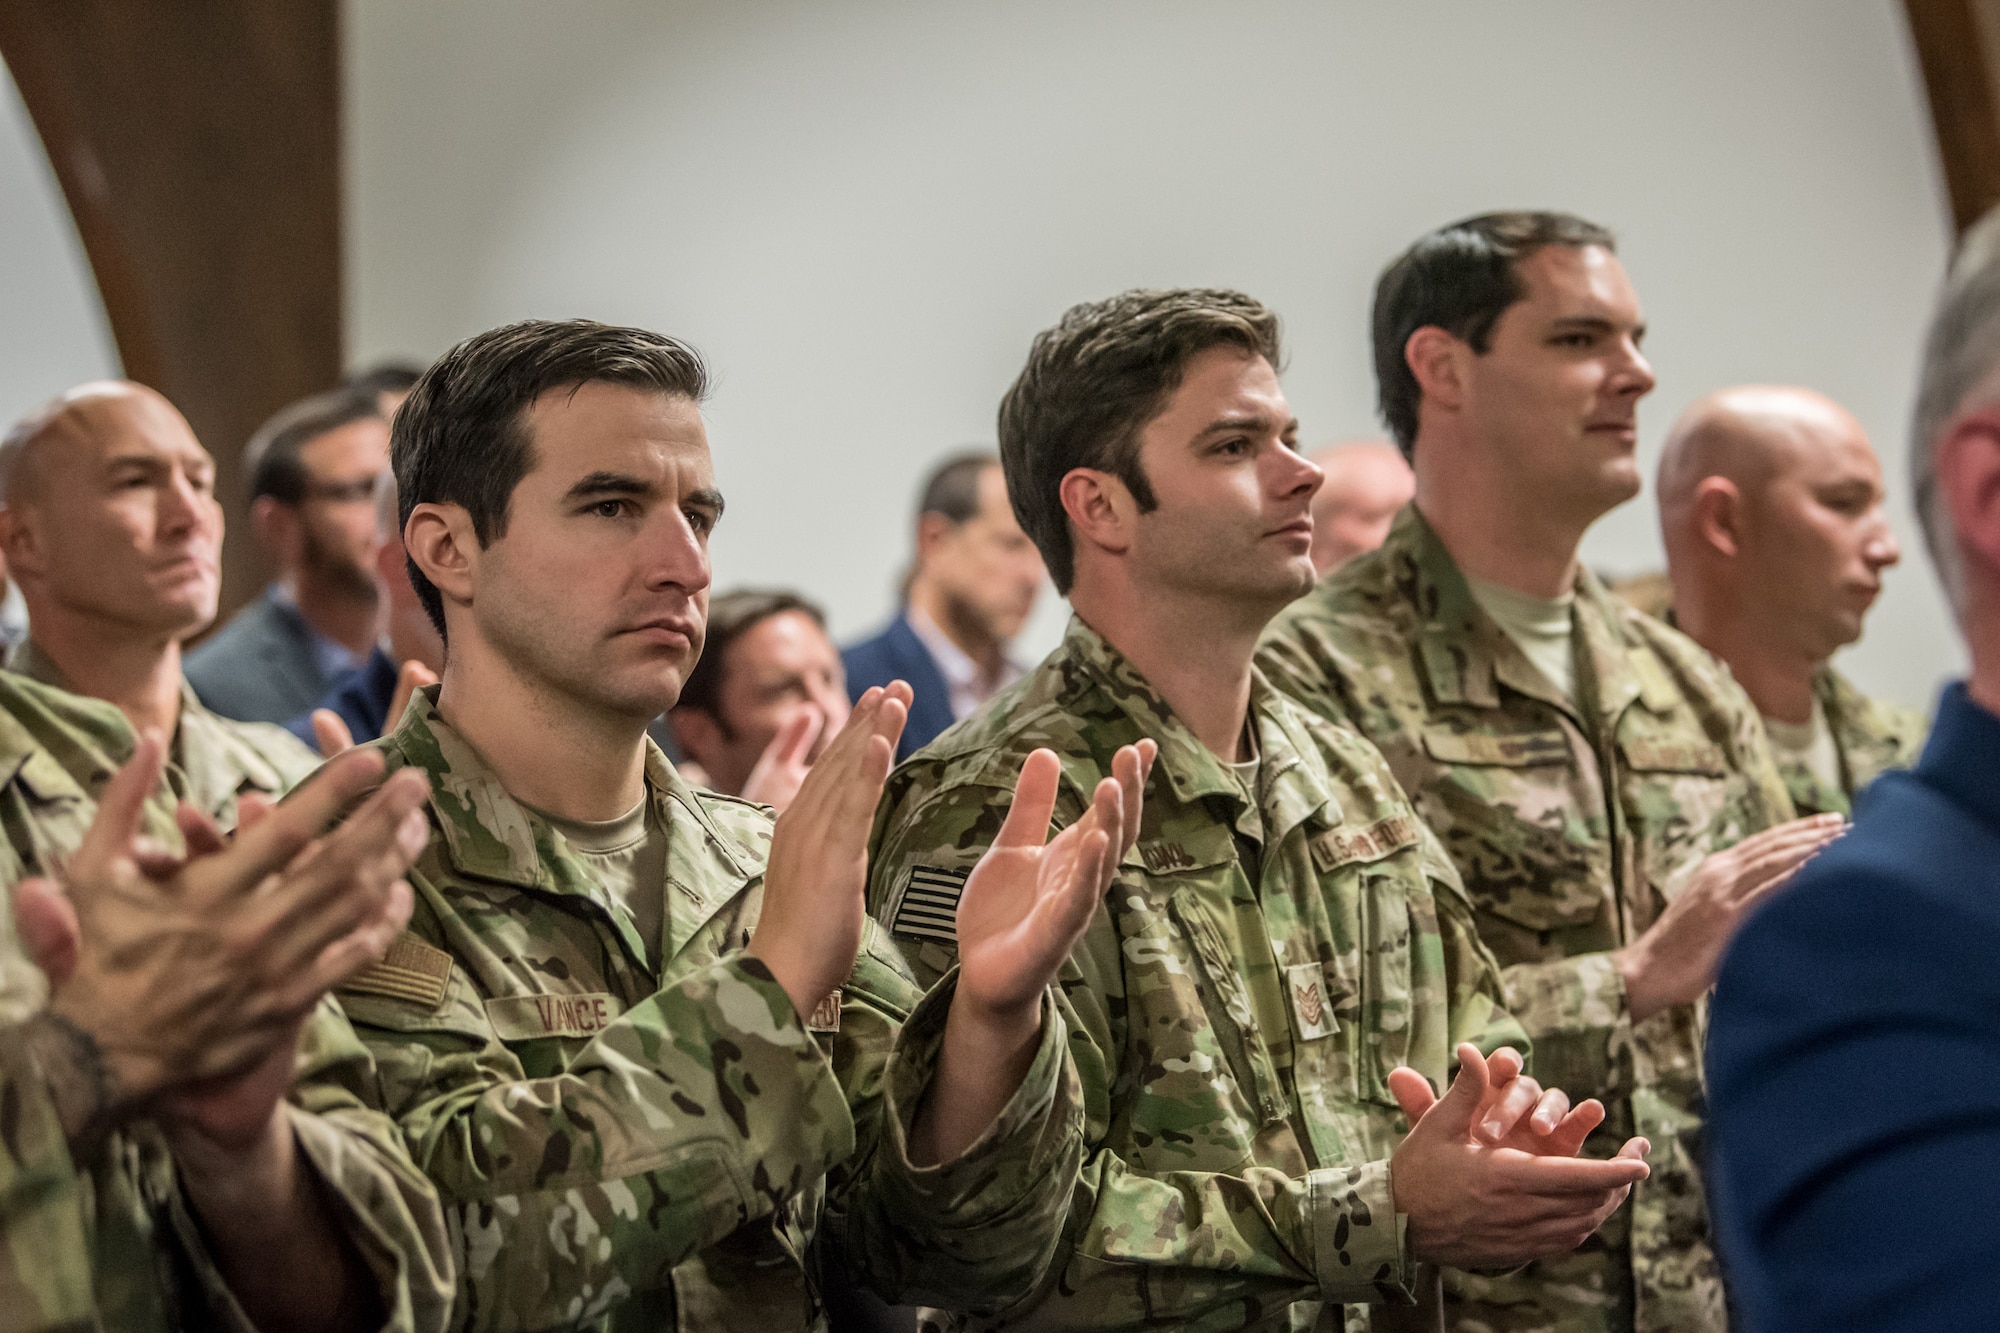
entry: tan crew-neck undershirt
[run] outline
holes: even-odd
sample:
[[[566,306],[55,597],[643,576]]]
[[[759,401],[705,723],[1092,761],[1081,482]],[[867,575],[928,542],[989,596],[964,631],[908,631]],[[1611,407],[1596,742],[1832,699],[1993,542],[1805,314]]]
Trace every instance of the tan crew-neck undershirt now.
[[[1576,699],[1576,670],[1572,638],[1572,614],[1575,598],[1573,591],[1551,600],[1467,577],[1467,582],[1474,600],[1533,664],[1568,700]]]
[[[648,963],[657,963],[664,927],[667,830],[654,816],[655,805],[650,788],[639,804],[625,814],[608,821],[573,820],[530,807],[532,811],[563,836],[573,854],[596,876],[613,900],[623,904],[646,947]]]

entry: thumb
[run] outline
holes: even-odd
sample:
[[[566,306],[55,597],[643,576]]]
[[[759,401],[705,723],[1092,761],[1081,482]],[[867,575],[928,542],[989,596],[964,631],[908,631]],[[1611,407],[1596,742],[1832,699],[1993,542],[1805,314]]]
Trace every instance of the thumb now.
[[[1436,1097],[1427,1079],[1409,1066],[1400,1066],[1390,1072],[1387,1079],[1389,1089],[1396,1099],[1409,1125],[1413,1128],[1430,1110],[1436,1103]]]
[[[1486,1061],[1476,1046],[1463,1042],[1457,1049],[1459,1068],[1446,1093],[1427,1118],[1437,1120],[1436,1130],[1455,1140],[1469,1139],[1472,1125],[1483,1105],[1490,1084]]]
[[[340,716],[331,709],[319,708],[310,713],[310,721],[322,759],[331,759],[354,747],[354,742],[351,730]]]
[[[52,987],[60,988],[74,972],[80,955],[80,925],[73,906],[58,885],[52,880],[37,877],[23,880],[14,891],[13,910],[15,924],[25,950],[29,957],[47,976]]]

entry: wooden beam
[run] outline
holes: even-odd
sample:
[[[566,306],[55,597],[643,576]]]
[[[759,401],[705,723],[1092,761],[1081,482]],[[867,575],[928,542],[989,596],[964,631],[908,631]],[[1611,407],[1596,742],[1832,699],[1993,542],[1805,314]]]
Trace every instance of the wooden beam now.
[[[255,593],[269,575],[246,518],[241,447],[276,408],[337,381],[343,360],[338,0],[0,0],[0,48],[51,159],[93,269],[126,376],[160,390],[181,408],[218,464],[218,489],[230,521],[224,559],[224,614]]]

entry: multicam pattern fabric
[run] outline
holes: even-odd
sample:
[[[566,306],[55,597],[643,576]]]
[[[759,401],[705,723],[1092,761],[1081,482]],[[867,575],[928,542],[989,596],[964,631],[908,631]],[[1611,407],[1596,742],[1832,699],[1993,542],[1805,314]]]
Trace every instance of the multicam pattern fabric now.
[[[32,1059],[16,1039],[16,1025],[46,1003],[47,981],[26,956],[8,914],[0,914],[0,1235],[0,1327],[7,1330],[108,1329],[146,1333],[184,1328],[250,1329],[250,1324],[227,1291],[176,1182],[172,1158],[156,1125],[140,1120],[115,1133],[91,1161],[74,1161]],[[389,1329],[424,1333],[445,1328],[451,1291],[447,1238],[435,1193],[411,1164],[391,1121],[363,1107],[359,1093],[373,1084],[373,1068],[336,1005],[328,1000],[307,1026],[289,1112],[298,1144],[345,1217],[351,1239],[375,1276]],[[9,890],[27,874],[49,875],[80,842],[95,811],[95,794],[134,747],[131,733],[117,709],[0,673],[0,885]],[[169,791],[146,808],[145,831],[169,845],[177,844]]]
[[[1080,1102],[1061,1020],[1050,1006],[1031,1073],[989,1132],[959,1161],[923,1171],[910,1165],[904,1140],[941,1038],[949,985],[924,998],[888,941],[871,927],[850,978],[807,1026],[761,962],[743,952],[757,917],[772,822],[768,809],[687,786],[649,742],[647,790],[669,835],[664,939],[641,940],[625,905],[597,883],[556,831],[509,796],[486,763],[435,711],[435,689],[418,695],[395,734],[377,743],[393,767],[413,765],[430,775],[433,840],[409,877],[417,899],[411,927],[385,962],[342,992],[342,1000],[379,1063],[382,1098],[445,1199],[461,1262],[457,1325],[464,1328],[741,1329],[769,1333],[823,1324],[809,1277],[809,1246],[899,1300],[1009,1301],[1038,1278],[1052,1250],[1080,1156]]]
[[[1868,697],[1829,665],[1817,672],[1813,685],[1832,733],[1841,768],[1841,787],[1834,791],[1802,762],[1780,761],[1780,770],[1794,805],[1800,814],[1835,812],[1851,815],[1854,799],[1882,772],[1911,767],[1917,760],[1929,727],[1924,717],[1913,710]]]
[[[1284,613],[1268,632],[1258,660],[1273,682],[1318,712],[1374,741],[1458,867],[1477,911],[1479,931],[1505,969],[1507,1006],[1535,1038],[1535,1074],[1576,1097],[1602,1097],[1611,1115],[1585,1150],[1606,1156],[1635,1132],[1652,1140],[1652,1177],[1582,1250],[1502,1277],[1447,1274],[1447,1315],[1462,1330],[1635,1330],[1682,1333],[1726,1326],[1725,1301],[1711,1243],[1700,1171],[1705,1005],[1679,1007],[1634,1024],[1611,952],[1635,939],[1655,920],[1706,855],[1793,814],[1755,711],[1723,667],[1681,634],[1613,599],[1587,570],[1578,576],[1575,622],[1581,704],[1562,697],[1478,607],[1443,544],[1412,505],[1399,516],[1383,549],[1354,561]]]
[[[1406,1128],[1385,1076],[1407,1063],[1442,1087],[1456,1042],[1523,1045],[1521,1029],[1500,1009],[1498,967],[1479,941],[1457,876],[1373,749],[1254,683],[1251,709],[1262,759],[1255,793],[1188,731],[1128,661],[1080,620],[1072,620],[1062,646],[1033,672],[897,769],[877,817],[869,902],[924,980],[947,973],[956,956],[928,910],[906,911],[913,892],[933,901],[997,836],[1022,760],[1037,747],[1051,747],[1063,762],[1055,826],[1076,821],[1119,747],[1151,736],[1159,745],[1138,839],[1058,983],[1086,1105],[1089,1153],[1054,1268],[1032,1296],[991,1318],[935,1317],[955,1327],[1261,1329],[1341,1325],[1340,1303],[1409,1302],[1422,1286],[1390,1191],[1387,1160]]]
[[[222,828],[233,828],[237,820],[237,801],[242,795],[253,794],[276,798],[300,782],[320,765],[321,758],[281,727],[266,723],[245,723],[222,717],[203,706],[190,686],[182,682],[180,721],[169,747],[167,779],[176,797],[209,814]],[[62,671],[31,638],[15,647],[6,668],[60,690],[74,689]]]

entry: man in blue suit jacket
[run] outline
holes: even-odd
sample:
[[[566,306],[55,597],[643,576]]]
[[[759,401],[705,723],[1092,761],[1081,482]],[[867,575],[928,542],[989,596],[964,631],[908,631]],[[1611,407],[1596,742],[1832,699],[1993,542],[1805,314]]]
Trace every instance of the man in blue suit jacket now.
[[[948,459],[927,479],[918,512],[916,553],[901,612],[881,633],[842,649],[850,698],[857,699],[867,688],[903,678],[915,695],[896,757],[904,759],[1022,675],[1022,668],[1007,657],[1007,649],[1027,620],[1044,578],[1039,554],[1014,517],[997,455],[973,452]]]
[[[1745,924],[1723,964],[1715,994],[1709,1052],[1712,1199],[1737,1302],[1755,1333],[1827,1329],[1948,1330],[2000,1327],[2000,920],[2000,215],[1990,215],[1967,238],[1930,332],[1912,454],[1923,526],[1971,650],[1971,679],[1946,691],[1917,769],[1880,778],[1861,801],[1854,829]]]

